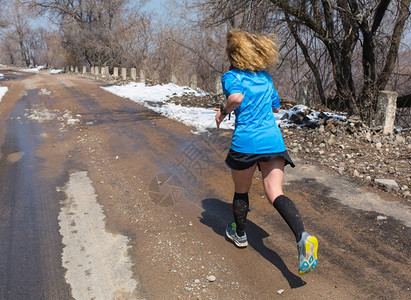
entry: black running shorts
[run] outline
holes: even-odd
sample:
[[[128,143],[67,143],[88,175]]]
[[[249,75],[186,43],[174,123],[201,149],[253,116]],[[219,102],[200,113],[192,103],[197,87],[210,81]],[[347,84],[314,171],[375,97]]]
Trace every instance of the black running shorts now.
[[[249,154],[245,153],[237,152],[231,149],[230,149],[228,153],[227,157],[225,161],[226,165],[231,169],[238,170],[243,170],[247,169],[251,167],[256,163],[263,162],[267,162],[274,159],[278,157],[283,157],[285,160],[285,165],[289,164],[291,167],[295,167],[295,165],[290,157],[286,151],[278,153],[258,154]],[[260,170],[260,166],[258,164],[259,168]]]

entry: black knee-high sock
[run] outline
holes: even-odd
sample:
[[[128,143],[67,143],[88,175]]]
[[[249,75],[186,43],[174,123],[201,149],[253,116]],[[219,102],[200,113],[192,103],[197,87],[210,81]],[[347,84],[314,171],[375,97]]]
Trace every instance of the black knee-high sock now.
[[[233,203],[233,207],[232,205],[233,211],[234,219],[237,226],[237,234],[238,236],[242,236],[244,235],[246,222],[247,215],[249,208],[249,202],[248,193],[236,193],[234,194]]]
[[[304,232],[304,226],[300,214],[293,201],[283,195],[279,195],[274,201],[273,205],[277,210],[293,232],[295,236],[297,243],[300,241],[302,233]]]

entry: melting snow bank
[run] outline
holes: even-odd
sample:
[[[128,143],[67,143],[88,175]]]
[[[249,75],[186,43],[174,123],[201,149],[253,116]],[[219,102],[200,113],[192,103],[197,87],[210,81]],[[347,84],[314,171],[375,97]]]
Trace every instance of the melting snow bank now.
[[[147,86],[143,83],[132,83],[127,85],[103,87],[102,88],[118,96],[132,100],[168,117],[181,122],[188,126],[192,126],[196,128],[195,133],[205,132],[211,128],[216,128],[214,117],[216,113],[210,108],[187,107],[172,103],[167,102],[170,98],[180,96],[187,94],[194,96],[203,96],[207,93],[196,91],[188,87],[183,87],[173,84],[151,86]],[[330,113],[322,113],[314,111],[303,105],[298,105],[288,110],[281,110],[275,115],[277,124],[281,127],[295,126],[295,124],[304,125],[314,124],[319,120],[323,118],[335,118],[345,122],[345,117]],[[230,121],[227,117],[220,127],[223,129],[234,129],[235,116],[232,114]]]
[[[8,90],[8,88],[6,87],[0,87],[0,103],[2,99],[2,98],[6,93]]]
[[[59,69],[52,69],[51,71],[50,69],[50,74],[58,74],[63,72],[63,70]]]
[[[206,93],[202,91],[196,91],[188,87],[183,87],[170,83],[165,85],[147,86],[143,83],[132,83],[124,86],[119,86],[101,87],[104,89],[114,94],[131,100],[151,109],[156,112],[160,113],[171,119],[177,120],[188,126],[192,126],[196,128],[196,133],[204,132],[211,128],[215,128],[215,122],[214,120],[215,112],[211,109],[191,107],[186,107],[166,102],[172,97],[177,96],[181,96],[184,94],[190,94],[194,96],[204,96]],[[225,121],[220,128],[227,129],[231,129],[234,125],[234,121],[232,117],[231,121]]]

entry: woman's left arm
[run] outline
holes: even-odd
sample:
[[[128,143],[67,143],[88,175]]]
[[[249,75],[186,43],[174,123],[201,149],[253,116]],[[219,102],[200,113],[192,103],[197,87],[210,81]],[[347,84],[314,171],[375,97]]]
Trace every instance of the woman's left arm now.
[[[215,118],[217,126],[218,129],[220,124],[223,121],[227,114],[228,114],[235,110],[241,103],[244,97],[241,93],[234,93],[230,95],[229,95],[225,109],[226,114],[225,115],[221,114],[221,112],[219,108],[214,108],[214,111],[217,111]]]

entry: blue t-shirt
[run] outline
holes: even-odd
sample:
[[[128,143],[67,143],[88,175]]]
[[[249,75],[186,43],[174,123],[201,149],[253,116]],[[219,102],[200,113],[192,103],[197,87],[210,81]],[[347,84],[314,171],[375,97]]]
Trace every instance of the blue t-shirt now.
[[[271,76],[265,71],[258,71],[254,72],[241,70],[234,68],[222,76],[222,83],[223,91],[227,98],[234,93],[240,93],[244,96],[242,102],[234,111],[236,117],[235,124],[235,128],[232,139],[231,149],[241,153],[256,154],[277,153],[285,151],[286,149],[281,132],[275,121],[275,117],[272,110],[280,107],[280,103],[278,94],[274,87]]]

